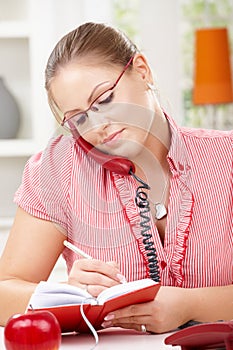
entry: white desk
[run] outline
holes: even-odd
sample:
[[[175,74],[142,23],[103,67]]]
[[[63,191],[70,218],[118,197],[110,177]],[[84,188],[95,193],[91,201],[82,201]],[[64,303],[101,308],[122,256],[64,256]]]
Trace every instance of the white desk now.
[[[99,344],[95,348],[95,350],[144,350],[148,349],[157,350],[169,349],[180,350],[179,346],[172,347],[164,344],[164,339],[170,334],[156,335],[149,334],[145,334],[138,332],[129,330],[125,330],[118,328],[111,328],[98,332],[99,336]],[[64,335],[62,338],[62,344],[60,348],[62,350],[69,350],[73,349],[86,350],[90,350],[94,346],[95,342],[94,337],[90,334],[84,334],[80,335]],[[1,350],[5,349],[4,342],[4,328],[0,326],[0,348]]]

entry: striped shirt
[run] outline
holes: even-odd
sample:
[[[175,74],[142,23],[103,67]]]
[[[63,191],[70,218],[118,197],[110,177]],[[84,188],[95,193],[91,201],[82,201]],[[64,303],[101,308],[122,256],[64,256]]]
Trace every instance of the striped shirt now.
[[[163,246],[156,226],[151,219],[151,233],[157,252],[160,269],[161,281],[162,285],[178,286],[188,288],[227,285],[232,284],[233,278],[233,162],[233,131],[218,131],[177,127],[174,121],[168,117],[171,131],[171,145],[167,158],[171,172],[170,192],[166,231]],[[130,176],[124,176],[106,170],[83,152],[71,136],[59,136],[50,140],[45,150],[31,157],[26,164],[21,185],[15,195],[15,202],[26,211],[36,217],[54,222],[62,227],[70,241],[95,258],[107,261],[115,260],[119,263],[121,271],[128,281],[148,277],[148,268],[146,252],[142,240],[139,211],[135,203],[136,180]],[[65,247],[63,254],[69,271],[77,256]]]

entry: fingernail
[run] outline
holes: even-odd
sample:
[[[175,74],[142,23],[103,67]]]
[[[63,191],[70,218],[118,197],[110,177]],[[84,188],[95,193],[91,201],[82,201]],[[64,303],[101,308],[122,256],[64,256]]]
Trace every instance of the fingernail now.
[[[120,283],[125,284],[123,283],[127,283],[127,281],[125,277],[126,276],[124,276],[121,274],[117,274],[117,277],[120,282]]]
[[[107,328],[112,326],[112,322],[110,321],[106,322],[104,322],[100,325],[104,328]]]
[[[105,321],[109,321],[114,319],[115,318],[114,314],[109,314],[105,316],[104,319]]]

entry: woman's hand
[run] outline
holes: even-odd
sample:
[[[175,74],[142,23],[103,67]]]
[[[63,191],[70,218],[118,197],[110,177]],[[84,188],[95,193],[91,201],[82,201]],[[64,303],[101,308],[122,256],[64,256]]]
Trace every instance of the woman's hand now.
[[[68,277],[68,283],[79,287],[88,291],[92,296],[96,297],[105,289],[111,287],[120,283],[124,282],[125,278],[120,272],[118,264],[115,262],[104,262],[99,260],[93,259],[81,259],[74,262],[72,268]]]
[[[233,285],[197,288],[182,288],[165,286],[161,286],[154,301],[147,303],[134,305],[114,311],[106,316],[102,326],[105,328],[113,326],[118,326],[124,328],[129,328],[141,331],[141,325],[145,326],[147,331],[155,333],[163,333],[173,330],[189,321],[212,322],[219,320],[229,320],[233,319],[233,305],[232,301],[233,289]]]
[[[105,317],[105,322],[101,325],[105,328],[113,326],[138,330],[141,331],[141,325],[145,325],[148,332],[161,333],[173,330],[190,320],[192,311],[190,308],[191,302],[191,298],[189,298],[189,289],[161,286],[159,291],[154,301],[146,303],[133,305],[125,308],[114,311]]]

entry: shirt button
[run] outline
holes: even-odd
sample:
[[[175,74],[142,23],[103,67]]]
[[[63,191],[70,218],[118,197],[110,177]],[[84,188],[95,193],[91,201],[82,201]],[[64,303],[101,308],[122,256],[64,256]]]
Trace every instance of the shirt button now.
[[[178,163],[178,167],[180,172],[183,172],[184,170],[184,165],[179,162]]]
[[[166,268],[167,264],[165,261],[161,261],[161,266],[162,270]]]

